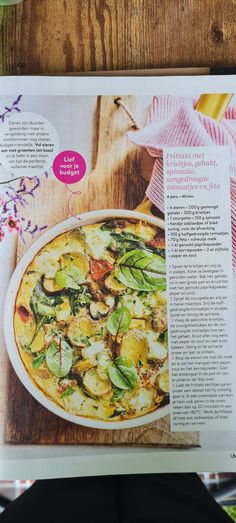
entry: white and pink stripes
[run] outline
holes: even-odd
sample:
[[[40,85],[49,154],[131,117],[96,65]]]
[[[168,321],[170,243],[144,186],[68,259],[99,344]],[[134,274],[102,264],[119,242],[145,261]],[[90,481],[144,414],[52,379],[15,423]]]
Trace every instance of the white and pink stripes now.
[[[220,124],[214,120],[194,110],[195,102],[194,100],[181,97],[165,96],[158,96],[153,98],[153,101],[150,112],[148,125],[144,128],[135,132],[129,132],[128,135],[131,141],[135,144],[146,147],[150,155],[156,158],[150,182],[147,189],[146,193],[149,199],[164,213],[163,157],[162,151],[164,146],[179,146],[188,147],[218,145],[227,145],[230,147],[231,205],[232,241],[233,253],[233,268],[236,272],[236,108],[232,107],[228,108],[223,119]]]

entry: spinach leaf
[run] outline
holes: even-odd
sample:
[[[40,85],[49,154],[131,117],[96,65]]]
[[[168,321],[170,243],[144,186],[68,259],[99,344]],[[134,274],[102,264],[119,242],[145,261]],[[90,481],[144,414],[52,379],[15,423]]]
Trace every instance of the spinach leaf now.
[[[51,318],[55,318],[56,313],[55,310],[56,305],[61,304],[63,300],[61,296],[50,296],[50,297],[45,294],[43,290],[41,281],[38,281],[33,291],[30,303],[30,306],[34,316],[37,325],[41,321],[43,317]],[[43,323],[46,323],[45,319]]]
[[[39,318],[38,319],[38,324],[36,321],[36,328],[34,334],[26,348],[30,349],[31,352],[31,348],[30,347],[33,342],[36,338],[41,328],[44,324],[49,324],[53,322],[55,318],[55,316],[53,315],[46,315]]]
[[[136,249],[125,253],[119,261],[115,269],[115,277],[122,283],[128,287],[135,290],[151,291],[158,290],[165,290],[166,286],[165,269],[165,262],[163,258],[149,251]]]
[[[115,232],[110,233],[112,234],[110,235],[117,240],[115,241],[122,242],[128,242],[126,241],[137,243],[144,246],[145,244],[145,243],[141,237],[137,236],[130,232],[126,231],[127,232],[123,231],[119,233]]]
[[[123,398],[124,394],[125,394],[125,390],[120,389],[116,388],[115,389],[112,397],[112,401],[117,401]]]
[[[43,354],[36,356],[32,361],[32,367],[35,369],[39,368],[43,362],[45,358],[45,354]]]
[[[80,311],[81,307],[83,307],[90,304],[92,300],[92,297],[85,287],[81,287],[79,292],[75,295],[74,293],[69,296],[69,300],[72,313],[75,316]]]
[[[114,225],[113,221],[108,221],[104,223],[103,223],[101,227],[99,228],[103,231],[110,231],[114,229]]]
[[[119,389],[126,390],[132,390],[135,386],[137,384],[138,378],[135,368],[128,359],[119,357],[114,362],[110,364],[108,368],[108,372],[110,379],[115,386]]]
[[[168,331],[165,331],[164,336],[164,344],[168,349]]]
[[[123,333],[127,331],[130,325],[131,321],[131,316],[130,312],[128,308],[124,306],[121,306],[112,313],[109,317],[107,323],[107,327],[109,331],[112,335],[117,337],[119,333]]]
[[[65,389],[65,390],[61,395],[60,397],[63,398],[67,397],[71,395],[75,392],[75,389],[69,386]]]
[[[34,334],[27,347],[28,349],[35,339],[39,331],[44,324],[49,324],[53,322],[56,316],[56,305],[62,303],[63,299],[59,296],[54,297],[50,297],[45,294],[43,290],[41,281],[38,281],[33,291],[30,303],[30,307],[33,313],[34,318],[36,323],[36,328]]]
[[[71,346],[64,340],[60,337],[59,343],[53,341],[49,346],[46,353],[46,362],[48,367],[52,374],[58,377],[65,377],[69,372],[72,366],[73,352]]]

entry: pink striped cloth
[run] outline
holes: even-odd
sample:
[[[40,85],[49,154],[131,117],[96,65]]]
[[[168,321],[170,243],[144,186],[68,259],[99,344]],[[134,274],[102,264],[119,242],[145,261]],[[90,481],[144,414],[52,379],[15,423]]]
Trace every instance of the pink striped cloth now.
[[[230,107],[228,108],[220,124],[199,112],[195,111],[194,108],[196,101],[184,98],[165,95],[154,97],[149,116],[148,125],[140,130],[135,132],[131,131],[128,134],[129,139],[134,143],[147,149],[150,155],[156,158],[151,177],[146,193],[149,199],[164,213],[163,168],[163,155],[162,150],[164,146],[193,146],[228,145],[230,148],[230,171],[231,209],[232,237],[233,259],[233,268],[236,272],[236,107]]]

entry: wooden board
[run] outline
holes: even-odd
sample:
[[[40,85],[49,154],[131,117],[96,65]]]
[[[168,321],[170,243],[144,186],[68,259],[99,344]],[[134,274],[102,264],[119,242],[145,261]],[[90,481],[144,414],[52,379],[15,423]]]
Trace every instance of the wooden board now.
[[[29,444],[99,444],[156,445],[162,447],[168,446],[181,448],[199,445],[199,433],[170,433],[170,422],[168,416],[156,422],[139,428],[116,431],[90,429],[71,423],[67,422],[52,414],[35,401],[22,385],[10,365],[8,375],[8,394],[5,427],[5,441],[9,443]],[[75,195],[71,203],[71,209],[74,214],[79,214],[85,211],[106,208],[119,208],[134,209],[141,200],[145,193],[146,183],[137,173],[139,164],[138,149],[128,141],[125,133],[130,127],[130,120],[123,111],[114,104],[114,97],[98,97],[93,149],[95,153],[93,171],[78,185],[81,195]],[[42,218],[50,227],[69,217],[68,206],[68,200],[69,194],[66,190],[64,185],[52,180],[43,180],[36,199],[32,199],[31,208],[27,208],[27,212],[36,222],[42,222]],[[32,242],[30,238],[27,244],[19,243],[18,248],[18,261]],[[122,97],[132,110],[135,111],[136,98],[130,96]]]
[[[234,66],[236,61],[235,30],[236,15],[235,0],[210,0],[86,0],[25,0],[16,6],[0,7],[0,74],[49,74],[80,71],[133,69],[165,67],[214,66]]]

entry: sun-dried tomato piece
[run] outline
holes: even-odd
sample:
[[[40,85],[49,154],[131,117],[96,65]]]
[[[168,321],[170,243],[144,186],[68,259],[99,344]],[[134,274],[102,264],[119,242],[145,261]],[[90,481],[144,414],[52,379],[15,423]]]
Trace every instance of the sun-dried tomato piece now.
[[[106,275],[108,273],[112,271],[113,267],[108,261],[104,260],[98,260],[90,259],[90,267],[91,275],[94,281],[99,281],[103,279]]]

